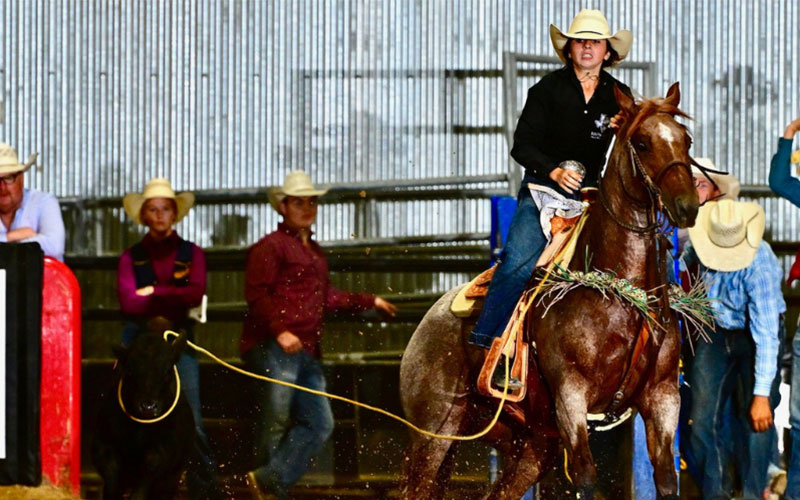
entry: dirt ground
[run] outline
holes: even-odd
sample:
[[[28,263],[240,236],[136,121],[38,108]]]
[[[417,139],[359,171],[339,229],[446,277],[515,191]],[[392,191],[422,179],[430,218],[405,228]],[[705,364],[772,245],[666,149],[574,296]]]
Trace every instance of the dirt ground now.
[[[79,497],[73,495],[67,490],[61,489],[51,485],[44,485],[37,487],[16,486],[0,486],[0,500],[79,500]]]

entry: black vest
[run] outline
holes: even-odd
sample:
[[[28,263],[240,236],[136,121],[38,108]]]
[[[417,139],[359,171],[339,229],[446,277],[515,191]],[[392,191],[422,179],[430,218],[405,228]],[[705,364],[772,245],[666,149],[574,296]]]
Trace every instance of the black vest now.
[[[152,285],[158,284],[155,272],[145,249],[140,241],[131,247],[131,252],[137,289]],[[179,244],[175,260],[172,275],[171,284],[175,286],[184,286],[188,285],[193,253],[192,243],[178,237]]]

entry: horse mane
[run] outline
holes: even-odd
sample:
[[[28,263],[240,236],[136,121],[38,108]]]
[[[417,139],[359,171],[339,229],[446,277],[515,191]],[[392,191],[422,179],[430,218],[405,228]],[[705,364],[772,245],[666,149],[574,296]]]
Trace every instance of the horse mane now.
[[[623,143],[627,142],[647,118],[659,113],[663,113],[671,115],[672,117],[681,116],[691,120],[692,117],[680,109],[673,103],[671,98],[659,98],[641,100],[636,106],[637,112],[629,124],[620,135]]]

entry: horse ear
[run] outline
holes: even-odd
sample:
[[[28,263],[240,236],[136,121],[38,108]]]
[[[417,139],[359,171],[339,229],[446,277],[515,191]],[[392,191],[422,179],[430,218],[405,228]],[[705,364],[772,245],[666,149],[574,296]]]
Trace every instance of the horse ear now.
[[[681,96],[680,95],[679,82],[674,82],[670,87],[667,92],[666,101],[673,105],[677,107],[679,105]]]
[[[635,108],[635,104],[632,98],[622,91],[616,83],[614,86],[614,92],[616,100],[619,106],[621,111],[628,116],[634,116],[636,113]]]

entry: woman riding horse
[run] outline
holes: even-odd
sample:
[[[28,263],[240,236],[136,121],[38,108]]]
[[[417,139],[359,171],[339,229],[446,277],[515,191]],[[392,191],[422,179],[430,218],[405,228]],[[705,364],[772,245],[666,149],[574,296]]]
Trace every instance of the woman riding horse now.
[[[598,188],[598,201],[590,207],[589,220],[577,240],[576,252],[569,266],[572,272],[598,270],[660,299],[650,302],[648,314],[611,292],[579,285],[556,302],[535,302],[526,319],[527,338],[536,343],[536,354],[529,357],[543,379],[538,394],[530,394],[519,404],[525,415],[525,423],[501,418],[484,437],[505,455],[503,471],[486,498],[519,498],[549,467],[556,455],[559,440],[565,447],[576,492],[582,500],[592,499],[596,472],[588,441],[587,414],[603,413],[614,418],[630,407],[639,411],[645,423],[648,449],[660,500],[677,500],[677,477],[674,466],[673,445],[680,404],[677,381],[680,339],[676,316],[666,302],[666,261],[660,251],[659,210],[679,227],[693,226],[699,202],[689,166],[691,139],[684,126],[678,123],[680,94],[677,83],[670,88],[665,99],[650,99],[637,105],[623,91],[614,91],[622,113],[616,145]],[[471,435],[489,427],[498,401],[478,394],[470,375],[480,353],[466,345],[468,323],[450,312],[450,306],[461,286],[445,294],[427,313],[409,342],[400,365],[400,400],[410,421],[440,435]],[[453,441],[413,433],[406,473],[405,499],[442,498],[454,457]]]
[[[614,118],[619,111],[613,90],[615,85],[630,96],[630,89],[603,70],[616,65],[626,57],[632,44],[632,32],[623,29],[612,35],[607,20],[599,10],[580,10],[572,22],[569,32],[563,34],[556,26],[550,25],[551,41],[559,58],[565,63],[564,67],[545,76],[530,89],[514,135],[514,144],[510,155],[526,169],[518,195],[518,205],[511,224],[507,241],[490,285],[481,314],[470,336],[470,343],[489,349],[494,339],[501,335],[547,241],[540,222],[540,209],[534,202],[528,184],[548,188],[561,196],[577,199],[582,180],[585,186],[595,186],[616,124]],[[577,171],[561,167],[566,160],[580,161],[586,171],[585,180]],[[502,388],[505,377],[501,361],[493,378],[493,384]],[[520,389],[520,381],[513,379],[509,381],[509,391]]]

